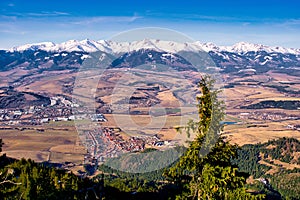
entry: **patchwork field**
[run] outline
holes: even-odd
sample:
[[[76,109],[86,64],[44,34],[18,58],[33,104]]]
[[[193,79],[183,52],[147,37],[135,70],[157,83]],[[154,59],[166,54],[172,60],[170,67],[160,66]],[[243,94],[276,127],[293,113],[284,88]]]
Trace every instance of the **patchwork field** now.
[[[226,135],[231,142],[239,145],[250,144],[263,143],[268,141],[269,140],[276,139],[284,137],[292,137],[298,139],[300,139],[300,132],[296,130],[292,130],[285,127],[290,123],[288,122],[271,122],[269,123],[258,124],[256,125],[250,124],[246,124],[230,125],[226,126],[224,130]]]
[[[108,122],[98,122],[104,127],[120,128],[122,137],[127,140],[130,136],[143,135],[153,135],[158,134],[162,140],[169,140],[186,141],[186,135],[175,132],[174,127],[186,124],[189,119],[197,119],[195,99],[197,88],[193,80],[199,78],[199,74],[190,73],[190,79],[182,79],[188,75],[183,72],[179,76],[161,72],[147,72],[140,70],[130,73],[125,70],[117,69],[103,75],[98,74],[88,70],[84,72],[84,76],[79,79],[73,71],[56,71],[46,72],[42,75],[33,75],[27,78],[23,78],[15,88],[20,91],[32,91],[42,93],[72,95],[66,88],[76,86],[75,98],[104,114]],[[271,139],[283,137],[294,137],[300,139],[300,132],[295,129],[287,128],[291,125],[295,126],[299,125],[300,114],[298,110],[292,110],[275,108],[261,109],[246,109],[241,107],[269,100],[280,101],[300,101],[299,91],[300,85],[300,77],[270,71],[264,74],[241,75],[223,75],[225,88],[222,95],[226,104],[227,121],[237,123],[226,126],[224,132],[231,142],[241,145],[251,143],[265,142]],[[23,157],[41,161],[50,160],[54,162],[61,162],[68,161],[81,164],[86,151],[80,143],[74,122],[52,122],[42,126],[24,127],[24,130],[19,127],[10,127],[6,130],[0,130],[0,136],[5,142],[3,149],[8,156],[19,158]],[[17,72],[12,70],[8,72],[1,72],[1,77],[0,85],[17,80],[25,73],[21,70]],[[131,113],[125,113],[126,108],[122,107],[124,99],[130,102],[129,107]],[[77,125],[88,127],[90,122],[83,120],[77,122]],[[132,86],[136,91],[128,91],[128,86]],[[113,107],[114,113],[107,111]]]
[[[57,127],[49,126],[42,127],[25,127],[28,128],[24,130],[16,128],[8,129],[4,130],[0,130],[0,138],[3,138],[4,144],[2,153],[6,153],[8,156],[20,159],[21,157],[33,159],[38,162],[47,161],[58,163],[67,162],[82,163],[84,153],[86,153],[84,149],[80,144],[78,140],[78,136],[74,126]]]

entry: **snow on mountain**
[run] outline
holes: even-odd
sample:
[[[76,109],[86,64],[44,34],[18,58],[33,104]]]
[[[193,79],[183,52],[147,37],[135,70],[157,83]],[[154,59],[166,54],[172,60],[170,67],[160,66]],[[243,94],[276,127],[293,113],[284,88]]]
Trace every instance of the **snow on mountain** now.
[[[43,43],[28,44],[16,47],[14,47],[8,51],[18,51],[31,50],[46,49],[44,50],[48,49],[51,49],[55,47],[56,45],[55,43],[51,42],[41,42]]]
[[[224,47],[224,49],[229,52],[241,53],[245,53],[253,51],[255,52],[264,51],[268,53],[272,53],[273,52],[287,54],[287,53],[294,54],[300,54],[300,49],[287,48],[281,47],[271,47],[260,44],[256,44],[244,42],[240,42],[233,45],[234,46]]]
[[[109,51],[111,50],[107,48],[107,44],[103,41],[96,42],[96,41],[86,39],[86,40],[79,41],[77,40],[72,40],[58,44],[53,47],[50,47],[50,49],[42,48],[41,48],[42,50],[51,51],[65,51],[69,52],[74,51],[93,52],[100,51]]]
[[[210,43],[201,43],[198,41],[194,43],[198,45],[203,49],[201,50],[203,50],[207,52],[211,51],[215,51],[216,52],[225,50],[223,46],[223,49],[222,47],[218,47],[218,46],[214,44],[209,42]]]
[[[163,51],[175,53],[181,51],[197,51],[202,50],[200,46],[199,46],[195,43],[179,43],[171,41],[153,40],[147,39],[143,39],[145,40],[130,42],[124,42],[118,43],[110,41],[109,43],[112,52],[117,53],[125,52],[136,51],[143,49],[148,49],[155,50],[160,52]]]
[[[37,49],[53,52],[60,52],[64,51],[69,52],[75,51],[86,52],[90,52],[103,51],[109,53],[117,53],[133,51],[137,51],[141,49],[150,49],[158,51],[165,51],[175,53],[181,51],[207,51],[222,52],[222,51],[235,53],[242,54],[249,52],[254,52],[265,51],[268,53],[277,52],[275,53],[292,54],[300,54],[300,49],[287,48],[281,47],[271,47],[260,44],[255,44],[244,42],[240,42],[235,44],[231,46],[218,46],[212,43],[200,43],[199,41],[192,43],[181,43],[170,41],[166,41],[150,39],[145,39],[140,41],[128,42],[118,42],[101,40],[97,41],[86,39],[81,41],[75,40],[70,40],[59,44],[55,44],[51,42],[47,42],[32,44],[28,44],[12,48],[8,51],[39,50]]]
[[[238,43],[237,43],[230,47],[227,47],[227,50],[230,52],[243,53],[253,51],[255,52],[260,51],[267,51],[267,52],[269,51],[269,47],[259,44],[255,44],[244,42],[240,42]]]

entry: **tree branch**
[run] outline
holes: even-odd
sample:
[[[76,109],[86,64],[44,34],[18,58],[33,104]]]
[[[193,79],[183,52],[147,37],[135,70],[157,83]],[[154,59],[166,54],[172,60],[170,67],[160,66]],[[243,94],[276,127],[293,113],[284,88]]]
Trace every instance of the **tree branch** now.
[[[10,183],[16,185],[21,185],[23,183],[16,183],[10,180],[5,180],[1,182],[0,181],[0,185],[6,183]]]

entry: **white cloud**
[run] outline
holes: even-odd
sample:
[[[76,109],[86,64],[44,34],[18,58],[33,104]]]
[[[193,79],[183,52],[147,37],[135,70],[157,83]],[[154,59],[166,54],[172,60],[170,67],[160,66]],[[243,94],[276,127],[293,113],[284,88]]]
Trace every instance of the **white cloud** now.
[[[84,25],[95,24],[105,22],[105,23],[112,22],[133,22],[137,20],[138,19],[143,18],[139,16],[100,16],[98,17],[94,17],[86,18],[78,20],[75,19],[72,23],[73,24],[80,25]]]
[[[49,12],[47,11],[41,11],[43,12],[35,13],[24,13],[23,15],[27,16],[36,17],[53,17],[62,16],[66,16],[70,15],[69,13],[56,11]]]
[[[1,15],[0,17],[9,17],[13,18],[22,17],[56,17],[65,16],[69,16],[70,14],[65,12],[55,11],[47,12],[49,11],[44,11],[40,12],[31,12],[27,13],[17,12],[11,12],[4,14],[6,15]]]
[[[286,21],[283,23],[283,25],[288,26],[299,26],[300,28],[300,19],[290,19]]]
[[[18,18],[16,16],[4,15],[0,15],[0,22],[3,20],[6,22],[10,20],[14,21]]]

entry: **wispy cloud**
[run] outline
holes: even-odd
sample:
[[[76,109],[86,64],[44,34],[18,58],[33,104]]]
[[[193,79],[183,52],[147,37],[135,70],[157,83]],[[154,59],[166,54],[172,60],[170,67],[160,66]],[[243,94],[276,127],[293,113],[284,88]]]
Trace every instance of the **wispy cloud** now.
[[[72,23],[72,24],[79,25],[87,25],[100,23],[105,22],[105,23],[114,22],[133,22],[137,20],[138,19],[143,18],[140,16],[136,16],[136,15],[134,16],[107,16],[91,17],[78,20],[75,19]]]
[[[53,11],[51,12],[45,11],[37,13],[25,13],[25,15],[33,17],[52,17],[65,16],[69,16],[70,14],[65,12]]]
[[[251,25],[251,23],[249,22],[245,22],[241,25],[245,27]]]
[[[222,16],[217,16],[203,15],[199,15],[195,14],[193,15],[187,15],[186,14],[185,19],[195,20],[199,20],[216,21],[237,21],[242,19],[234,17]]]
[[[12,3],[10,3],[6,6],[13,7],[16,5]]]
[[[55,17],[66,16],[70,16],[70,14],[66,12],[54,11],[44,11],[40,12],[27,12],[29,13],[23,12],[25,13],[21,12],[11,12],[4,14],[6,15],[2,15],[0,16],[12,17],[16,17],[14,18],[21,17],[30,17],[28,18],[33,17],[31,18],[38,17]]]
[[[286,25],[295,26],[300,26],[300,19],[290,19],[286,21],[285,22],[284,24]]]
[[[283,30],[295,31],[299,31],[300,27],[300,17],[299,19],[295,18],[297,19],[291,19],[279,20],[277,21],[272,24],[273,26],[281,28]]]
[[[207,22],[250,22],[259,20],[262,18],[246,17],[224,16],[220,15],[210,15],[192,14],[176,13],[169,14],[171,13],[154,12],[150,10],[147,10],[145,14],[149,17],[157,17],[161,18],[181,20],[189,21],[193,21],[200,22],[198,21]]]
[[[10,21],[14,21],[18,18],[16,16],[4,15],[0,15],[0,21],[6,21],[4,22]]]
[[[10,34],[19,35],[24,35],[28,33],[25,31],[11,30],[2,30],[4,29],[0,30],[0,33]]]

